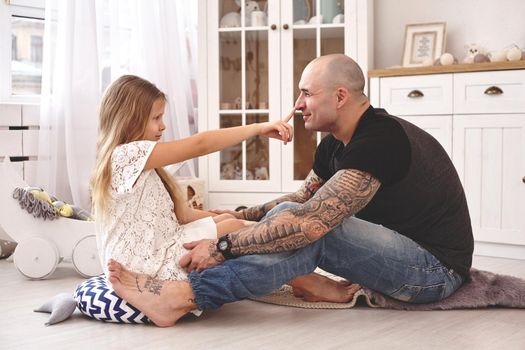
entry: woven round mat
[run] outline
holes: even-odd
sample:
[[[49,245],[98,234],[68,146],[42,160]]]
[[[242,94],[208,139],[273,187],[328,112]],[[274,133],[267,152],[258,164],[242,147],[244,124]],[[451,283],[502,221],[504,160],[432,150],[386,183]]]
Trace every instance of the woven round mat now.
[[[292,287],[285,285],[279,289],[265,296],[250,299],[257,301],[272,304],[294,307],[312,309],[346,309],[353,308],[360,297],[364,299],[367,305],[371,307],[378,307],[372,303],[368,295],[363,289],[361,289],[355,293],[353,299],[347,303],[325,302],[314,302],[306,301],[303,299],[295,297],[292,292]]]

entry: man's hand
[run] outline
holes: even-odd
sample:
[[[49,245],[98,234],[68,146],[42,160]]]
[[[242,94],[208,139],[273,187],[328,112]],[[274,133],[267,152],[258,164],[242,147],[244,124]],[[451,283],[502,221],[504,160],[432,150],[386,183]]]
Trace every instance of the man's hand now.
[[[217,240],[209,239],[202,239],[204,240],[195,241],[188,243],[186,243],[182,246],[190,251],[181,258],[179,262],[180,266],[185,269],[188,273],[194,270],[200,272],[208,268],[219,264],[225,261],[223,255],[217,251],[216,246]]]

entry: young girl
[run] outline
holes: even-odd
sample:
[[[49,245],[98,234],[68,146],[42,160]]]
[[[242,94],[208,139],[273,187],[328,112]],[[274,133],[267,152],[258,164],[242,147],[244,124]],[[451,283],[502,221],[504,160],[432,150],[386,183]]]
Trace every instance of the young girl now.
[[[96,165],[91,184],[94,211],[97,225],[97,242],[103,266],[112,258],[128,269],[165,280],[186,280],[187,274],[179,265],[179,260],[186,251],[182,246],[184,242],[205,238],[215,238],[219,235],[230,232],[250,223],[227,215],[221,215],[189,208],[178,191],[173,179],[166,172],[163,167],[226,148],[256,135],[262,135],[279,139],[286,143],[292,140],[292,127],[285,121],[255,124],[204,132],[178,141],[160,142],[165,126],[163,119],[166,100],[165,95],[150,82],[135,76],[127,75],[119,78],[107,90],[101,103]]]

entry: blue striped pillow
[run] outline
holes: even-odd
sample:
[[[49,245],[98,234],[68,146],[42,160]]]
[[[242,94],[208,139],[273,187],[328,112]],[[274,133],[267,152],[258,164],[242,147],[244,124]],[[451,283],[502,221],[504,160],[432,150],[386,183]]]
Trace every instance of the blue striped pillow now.
[[[78,309],[84,314],[95,319],[107,322],[122,323],[149,323],[148,319],[144,314],[121,298],[114,291],[104,275],[89,278],[78,286],[74,294],[74,298],[77,304]]]

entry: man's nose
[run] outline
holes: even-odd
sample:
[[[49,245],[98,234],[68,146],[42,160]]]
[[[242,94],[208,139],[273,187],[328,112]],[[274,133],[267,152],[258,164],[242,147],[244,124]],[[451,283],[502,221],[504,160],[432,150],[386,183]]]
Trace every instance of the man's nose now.
[[[299,96],[296,101],[294,107],[297,110],[303,110],[304,106],[304,102],[302,98],[302,96]]]

